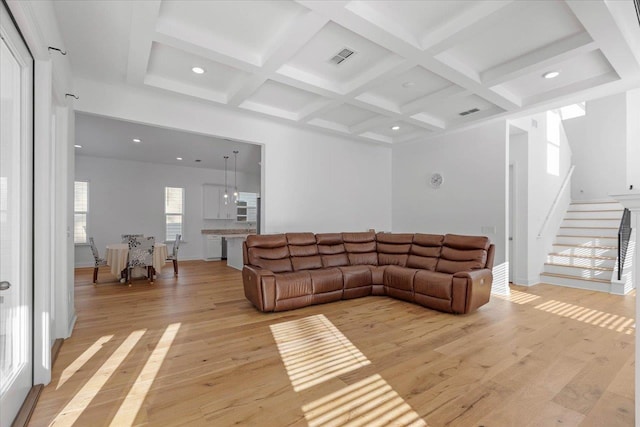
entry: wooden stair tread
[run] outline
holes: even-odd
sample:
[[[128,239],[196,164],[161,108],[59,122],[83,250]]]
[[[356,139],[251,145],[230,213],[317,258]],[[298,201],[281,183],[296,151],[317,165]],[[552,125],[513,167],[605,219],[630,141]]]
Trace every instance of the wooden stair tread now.
[[[577,280],[587,281],[592,282],[605,283],[609,284],[610,282],[609,280],[590,278],[585,278],[576,276],[568,275],[553,273],[548,273],[544,272],[540,274],[543,276],[554,277],[563,278]]]
[[[596,201],[585,201],[575,202],[571,202],[570,205],[593,204],[618,204],[618,202],[616,201],[610,200],[600,201],[594,200]]]
[[[564,220],[581,221],[619,221],[622,219],[620,218],[564,218]]]
[[[561,256],[575,258],[597,259],[602,260],[616,260],[616,257],[600,256],[586,255],[582,255],[564,254],[551,252],[549,255],[556,256]]]
[[[578,266],[567,264],[557,263],[545,262],[545,265],[564,267],[568,267],[575,268],[591,270],[604,271],[613,271],[613,267],[609,268],[610,267],[594,267]]]
[[[567,212],[575,213],[594,212],[616,212],[623,213],[623,210],[621,209],[601,209],[599,210],[567,210]]]
[[[603,229],[618,230],[618,227],[586,227],[564,226],[559,227],[562,229]]]
[[[556,246],[571,247],[585,249],[596,249],[611,250],[615,250],[618,248],[615,246],[592,246],[576,245],[559,243],[555,243],[552,245]]]
[[[617,239],[617,235],[611,236],[605,236],[585,235],[572,235],[558,234],[557,237],[577,237],[584,238],[603,239]]]

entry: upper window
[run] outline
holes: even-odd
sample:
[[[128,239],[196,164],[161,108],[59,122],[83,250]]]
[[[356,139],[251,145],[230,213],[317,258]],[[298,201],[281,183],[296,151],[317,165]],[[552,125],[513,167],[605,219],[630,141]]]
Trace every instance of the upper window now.
[[[165,187],[165,220],[166,240],[169,241],[175,240],[177,234],[183,235],[184,193],[184,188],[169,187]]]
[[[88,200],[89,183],[85,181],[75,181],[74,186],[74,243],[88,243],[87,232]]]

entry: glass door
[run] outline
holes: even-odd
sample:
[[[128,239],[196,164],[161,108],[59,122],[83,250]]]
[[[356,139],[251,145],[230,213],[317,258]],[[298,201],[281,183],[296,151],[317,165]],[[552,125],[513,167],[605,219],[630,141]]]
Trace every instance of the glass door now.
[[[32,272],[33,268],[32,253],[32,199],[33,191],[32,168],[33,149],[32,134],[32,79],[33,61],[4,5],[0,4],[0,220],[0,426],[11,425],[32,385],[32,366],[33,362],[32,347]]]

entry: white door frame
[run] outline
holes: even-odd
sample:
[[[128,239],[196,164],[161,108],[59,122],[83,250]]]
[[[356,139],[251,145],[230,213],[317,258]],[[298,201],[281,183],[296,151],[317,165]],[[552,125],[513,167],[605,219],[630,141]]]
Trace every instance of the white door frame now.
[[[34,363],[33,342],[33,273],[34,261],[32,255],[33,220],[32,216],[33,172],[32,161],[34,154],[33,123],[33,96],[34,84],[33,77],[34,63],[33,58],[25,42],[14,23],[13,18],[4,4],[0,4],[1,27],[0,31],[4,45],[8,48],[20,67],[20,80],[27,83],[20,85],[20,127],[19,132],[20,138],[16,162],[20,165],[19,176],[20,195],[19,206],[20,225],[17,231],[19,235],[19,253],[18,258],[19,282],[13,282],[13,289],[8,289],[15,297],[18,292],[19,305],[27,309],[17,310],[15,318],[18,322],[20,335],[17,345],[19,355],[14,353],[21,365],[20,369],[13,372],[9,384],[3,383],[3,387],[7,387],[3,392],[0,399],[0,424],[8,425],[13,421],[33,384],[33,367]],[[14,280],[15,278],[6,277],[0,280]]]

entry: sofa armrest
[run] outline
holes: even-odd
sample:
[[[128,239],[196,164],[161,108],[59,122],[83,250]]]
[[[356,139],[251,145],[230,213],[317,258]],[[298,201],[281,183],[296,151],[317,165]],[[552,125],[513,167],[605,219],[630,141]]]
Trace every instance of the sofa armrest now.
[[[272,271],[249,265],[244,265],[242,272],[244,291],[246,298],[259,310],[263,312],[270,312],[274,310],[275,306],[275,276]]]
[[[491,269],[479,269],[454,273],[453,278],[453,302],[452,300],[453,311],[459,313],[468,313],[489,302],[493,277]]]

